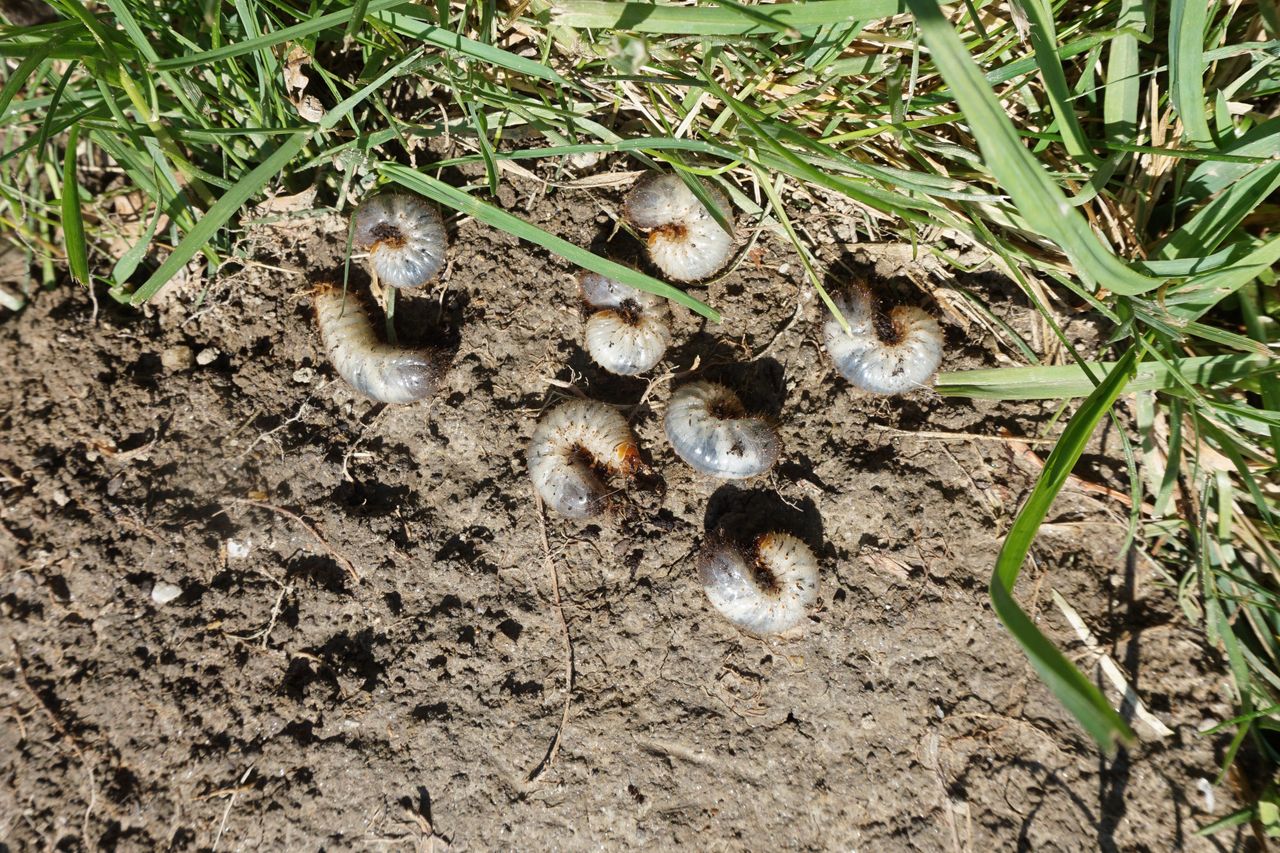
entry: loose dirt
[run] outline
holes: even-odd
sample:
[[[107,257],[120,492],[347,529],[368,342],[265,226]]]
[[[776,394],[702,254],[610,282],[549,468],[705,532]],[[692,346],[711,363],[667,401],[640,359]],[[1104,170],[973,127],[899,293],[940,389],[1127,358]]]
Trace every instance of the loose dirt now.
[[[448,345],[453,367],[435,400],[388,408],[357,398],[324,360],[305,297],[309,282],[340,267],[346,231],[341,217],[302,215],[253,228],[242,249],[254,261],[220,278],[190,281],[139,314],[65,286],[0,324],[0,561],[0,698],[0,842],[15,849],[618,849],[1228,849],[1243,837],[1194,838],[1196,828],[1238,806],[1228,786],[1210,789],[1227,737],[1197,730],[1232,713],[1222,665],[1188,625],[1158,567],[1125,549],[1127,506],[1074,481],[1055,504],[1018,590],[1042,627],[1092,673],[1092,660],[1051,600],[1055,589],[1078,611],[1171,735],[1135,723],[1139,742],[1112,760],[1101,757],[1041,683],[991,612],[985,591],[1002,536],[1038,474],[1036,437],[1055,407],[946,400],[927,390],[890,402],[856,395],[821,352],[822,308],[785,243],[766,233],[733,273],[696,292],[726,315],[718,327],[676,307],[675,344],[654,381],[604,376],[585,356],[572,267],[471,220],[450,220],[452,247],[443,286],[397,305],[401,338]],[[741,635],[711,610],[697,582],[694,557],[708,527],[733,512],[774,517],[802,532],[822,559],[820,603],[798,636],[766,642]],[[630,494],[624,511],[591,525],[541,513],[526,476],[522,450],[545,406],[575,392],[624,407],[660,480]],[[696,363],[780,423],[783,462],[764,480],[732,487],[695,475],[666,446],[660,420],[674,377]],[[497,203],[564,238],[630,258],[637,244],[613,229],[620,189],[554,189],[529,181],[504,186]],[[948,370],[1008,363],[998,336],[946,316]],[[1009,284],[978,277],[962,281],[1012,327],[1038,342],[1035,314]],[[1083,480],[1127,490],[1116,430],[1107,427],[1077,471]],[[820,220],[800,217],[837,282],[858,248]],[[1089,318],[1064,314],[1070,336],[1092,347]],[[939,304],[902,281],[889,281],[941,316]],[[369,288],[356,263],[352,286]]]

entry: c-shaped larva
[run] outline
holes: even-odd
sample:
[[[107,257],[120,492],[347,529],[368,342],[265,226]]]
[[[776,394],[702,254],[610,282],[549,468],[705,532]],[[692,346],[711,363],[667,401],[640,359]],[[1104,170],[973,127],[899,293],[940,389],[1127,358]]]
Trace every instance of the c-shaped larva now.
[[[723,229],[678,175],[652,173],[642,178],[628,196],[625,205],[625,218],[636,228],[647,233],[648,254],[655,266],[669,279],[684,282],[704,279],[724,268],[732,253],[734,236]],[[702,185],[715,204],[732,223],[732,208],[723,191],[703,180]]]
[[[713,536],[700,554],[699,575],[708,599],[719,612],[740,629],[756,635],[779,634],[798,624],[817,597],[817,561],[812,551],[803,541],[788,533],[772,532],[757,537],[751,548],[744,549],[723,536]]]
[[[535,489],[545,503],[560,514],[573,519],[585,519],[601,514],[608,508],[611,491],[602,479],[602,475],[628,476],[639,469],[641,462],[635,438],[625,418],[612,406],[589,400],[573,400],[545,414],[536,427],[527,452],[527,463]]]
[[[359,298],[331,284],[320,284],[313,292],[314,306],[321,337],[330,360],[344,380],[362,394],[376,401],[387,403],[408,403],[432,395],[443,372],[443,357],[434,352],[399,348],[378,339],[368,312]]]
[[[615,374],[634,375],[648,370],[660,361],[670,341],[670,314],[665,298],[641,291],[595,273],[586,272],[578,276],[583,299],[594,313],[587,319],[585,336],[587,352],[598,365]]]
[[[846,295],[837,295],[833,301],[850,326],[847,334],[833,316],[824,325],[826,347],[840,373],[858,388],[876,394],[901,394],[924,386],[929,383],[941,363],[943,351],[943,334],[937,321],[918,307],[901,305],[884,312],[865,286],[857,285]]]
[[[668,406],[664,422],[665,432],[677,455],[701,473],[727,479],[741,479],[759,475],[772,467],[781,452],[781,443],[774,428],[761,417],[748,417],[738,396],[725,386],[706,381],[697,381],[681,387],[674,392]]]
[[[392,192],[379,194],[361,203],[354,213],[354,243],[369,252],[373,268],[380,282],[398,288],[414,288],[422,286],[439,274],[444,265],[447,240],[444,225],[439,212],[423,199],[409,194]]]

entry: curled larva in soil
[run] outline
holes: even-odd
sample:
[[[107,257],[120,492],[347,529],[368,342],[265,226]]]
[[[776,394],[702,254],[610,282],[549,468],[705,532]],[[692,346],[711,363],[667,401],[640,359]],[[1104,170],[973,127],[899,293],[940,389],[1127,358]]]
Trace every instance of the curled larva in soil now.
[[[374,271],[380,283],[399,288],[417,288],[435,278],[443,268],[447,239],[443,221],[438,211],[423,199],[404,193],[381,193],[361,203],[354,213],[354,241],[357,246],[368,251]]]
[[[367,309],[355,294],[344,294],[341,288],[331,284],[320,284],[313,292],[313,301],[320,334],[328,356],[341,377],[360,393],[376,401],[387,403],[406,403],[426,398],[433,393],[443,372],[444,357],[436,352],[395,347],[379,339]]]
[[[702,551],[699,562],[699,575],[705,592],[713,607],[740,629],[756,635],[779,634],[798,624],[817,597],[817,560],[809,547],[795,536],[780,532],[770,532],[757,537],[751,547],[745,549],[724,536],[713,536]]]
[[[762,417],[748,416],[738,396],[726,386],[706,381],[697,381],[681,387],[674,392],[668,406],[664,421],[666,435],[677,455],[699,472],[724,479],[742,479],[762,474],[771,468],[780,454],[781,444],[775,429]]]
[[[607,371],[622,375],[635,375],[651,369],[660,361],[671,339],[669,310],[665,299],[620,283],[596,273],[584,272],[578,277],[583,299],[593,313],[587,320],[585,333],[586,349],[593,360]]]
[[[850,326],[846,333],[835,317],[829,317],[824,326],[826,348],[840,373],[855,386],[867,392],[889,395],[905,393],[928,385],[937,371],[943,355],[943,334],[936,320],[919,307],[899,305],[885,311],[865,287],[857,286],[847,293],[835,296],[834,302]]]
[[[674,281],[696,281],[707,278],[722,269],[731,257],[735,237],[723,229],[678,175],[652,173],[642,178],[626,199],[625,216],[634,227],[647,233],[647,246],[650,259],[665,276]],[[702,185],[716,205],[726,216],[732,216],[729,200],[721,190],[703,180]]]
[[[527,451],[528,468],[536,491],[546,504],[560,514],[573,519],[587,519],[601,514],[609,508],[611,490],[603,479],[609,476],[627,477],[639,469],[641,461],[634,435],[625,418],[612,406],[589,400],[574,400],[553,409],[539,421]]]

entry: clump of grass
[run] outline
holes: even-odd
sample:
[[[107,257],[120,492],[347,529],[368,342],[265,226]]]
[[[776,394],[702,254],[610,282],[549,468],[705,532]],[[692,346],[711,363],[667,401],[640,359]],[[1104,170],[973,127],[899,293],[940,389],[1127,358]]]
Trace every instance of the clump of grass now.
[[[1132,538],[1168,566],[1186,612],[1227,657],[1241,707],[1228,764],[1246,741],[1274,767],[1280,702],[1276,465],[1280,446],[1280,382],[1275,367],[1280,166],[1280,31],[1274,6],[1170,0],[1161,20],[1141,1],[937,5],[933,0],[853,0],[770,5],[680,5],[533,0],[500,11],[491,5],[362,0],[351,7],[244,0],[230,4],[54,0],[55,22],[0,30],[5,82],[0,92],[0,220],[48,286],[68,273],[133,305],[149,300],[183,267],[198,260],[214,270],[235,261],[234,223],[266,187],[320,185],[335,208],[375,182],[392,181],[612,278],[676,299],[714,319],[715,307],[568,244],[484,201],[515,162],[615,151],[655,165],[718,182],[757,223],[791,240],[826,304],[811,243],[786,213],[790,203],[856,210],[859,240],[908,242],[946,267],[964,271],[963,250],[982,246],[989,265],[1017,281],[1051,333],[1046,354],[1014,338],[1010,350],[1028,366],[939,376],[942,394],[1069,400],[1082,398],[1009,534],[991,582],[992,603],[1047,683],[1104,750],[1130,733],[1099,691],[1038,630],[1011,595],[1025,554],[1046,512],[1101,417],[1129,426],[1114,406],[1123,394],[1136,398],[1136,440],[1125,448],[1132,484]],[[1062,305],[1085,306],[1110,324],[1109,361],[1088,361],[1061,331]],[[419,170],[420,145],[445,134],[472,153]],[[461,188],[440,180],[441,168],[483,164],[484,178]],[[30,294],[8,292],[5,303],[15,308]]]

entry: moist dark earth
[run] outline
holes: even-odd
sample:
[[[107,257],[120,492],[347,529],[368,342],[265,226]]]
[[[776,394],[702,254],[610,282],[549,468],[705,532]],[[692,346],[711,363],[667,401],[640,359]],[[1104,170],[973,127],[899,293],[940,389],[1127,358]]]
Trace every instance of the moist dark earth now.
[[[1097,667],[1052,600],[1055,589],[1076,609],[1169,735],[1135,720],[1136,744],[1104,758],[1046,690],[989,608],[986,588],[1002,536],[1038,475],[1056,406],[945,399],[929,389],[893,401],[861,396],[836,374],[821,347],[822,306],[788,245],[765,231],[732,272],[693,292],[725,313],[719,326],[676,306],[675,344],[651,381],[602,375],[580,349],[583,323],[570,264],[469,219],[450,218],[451,260],[439,286],[397,303],[401,340],[448,347],[453,363],[439,394],[423,403],[387,408],[357,397],[325,361],[309,311],[307,288],[340,268],[347,224],[338,214],[302,211],[248,229],[239,263],[217,277],[190,276],[139,312],[69,286],[39,294],[27,310],[0,321],[0,561],[0,768],[0,844],[10,849],[365,849],[1228,850],[1248,846],[1247,829],[1200,839],[1194,831],[1240,805],[1229,784],[1212,787],[1229,735],[1199,732],[1233,713],[1223,663],[1184,616],[1160,567],[1126,545],[1127,505],[1091,484],[1128,492],[1116,428],[1101,430],[1042,530],[1017,591],[1042,628],[1095,678]],[[765,641],[744,636],[712,611],[696,579],[696,554],[710,526],[733,516],[772,519],[807,538],[821,560],[819,604],[794,636]],[[522,452],[541,411],[575,393],[617,405],[630,417],[656,476],[627,489],[614,515],[583,525],[543,513],[528,483]],[[673,455],[661,432],[665,399],[696,362],[698,375],[723,380],[778,423],[786,449],[771,475],[735,487],[697,475]],[[869,262],[847,227],[814,212],[800,220],[833,284],[859,270],[941,316],[948,340],[947,370],[1012,364],[1008,341],[938,304],[963,286],[1034,343],[1036,315],[1014,287],[990,275],[916,288],[890,264]],[[638,244],[614,226],[625,185],[573,189],[524,180],[503,187],[494,203],[564,238],[632,261]],[[1069,335],[1088,350],[1098,337],[1088,316],[1063,312]],[[370,289],[359,260],[351,287]]]

